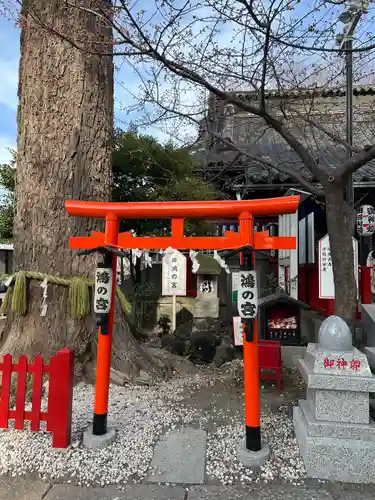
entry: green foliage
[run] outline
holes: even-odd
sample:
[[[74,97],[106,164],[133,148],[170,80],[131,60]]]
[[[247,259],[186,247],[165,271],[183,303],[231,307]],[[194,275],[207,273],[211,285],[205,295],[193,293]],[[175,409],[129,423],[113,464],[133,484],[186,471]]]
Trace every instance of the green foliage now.
[[[197,170],[195,163],[187,150],[174,147],[171,143],[164,145],[159,144],[154,138],[138,134],[135,129],[127,132],[117,131],[113,156],[113,172],[114,178],[113,201],[129,202],[146,201],[174,201],[213,200],[217,198],[217,193],[214,187],[202,179]],[[161,221],[134,220],[122,222],[122,230],[135,230],[137,234],[168,234],[170,230],[170,221]],[[207,234],[211,232],[211,226],[200,221],[186,221],[186,234]]]
[[[0,207],[0,239],[3,243],[11,240],[13,236],[13,223],[15,203],[15,179],[16,175],[15,160],[15,152],[12,152],[13,156],[10,164],[6,164],[0,165],[0,186],[5,192],[2,196]]]
[[[6,202],[5,206],[0,206],[0,242],[2,243],[11,242],[13,235],[13,227],[14,209],[14,205],[13,201],[11,202]]]
[[[0,165],[0,185],[11,193],[14,193],[15,187],[15,158],[13,155],[13,158],[10,163],[11,164],[6,164]],[[12,154],[15,155],[15,153]]]
[[[172,143],[161,145],[152,137],[139,134],[133,126],[128,132],[116,130],[113,155],[113,176],[114,180],[112,197],[113,201],[129,202],[152,201],[174,201],[213,200],[217,198],[217,193],[214,186],[204,181],[197,170],[196,165],[187,150],[175,147]],[[5,191],[0,209],[0,240],[5,241],[11,240],[13,235],[13,222],[15,203],[15,197],[16,159],[13,151],[13,158],[9,165],[0,165],[0,185]],[[139,234],[169,234],[170,228],[170,221],[157,221],[137,220],[135,221],[122,221],[122,230],[134,229]],[[186,221],[185,228],[187,234],[198,235],[206,235],[211,233],[212,226],[201,221]]]
[[[128,297],[133,307],[135,323],[137,331],[141,331],[144,326],[147,325],[151,318],[151,315],[158,297],[155,285],[151,282],[146,282],[142,283],[138,283],[134,285],[132,294]]]

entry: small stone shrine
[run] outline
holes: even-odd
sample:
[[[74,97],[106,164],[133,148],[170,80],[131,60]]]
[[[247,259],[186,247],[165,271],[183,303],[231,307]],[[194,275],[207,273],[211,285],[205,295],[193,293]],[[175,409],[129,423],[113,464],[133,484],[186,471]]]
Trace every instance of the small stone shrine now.
[[[370,370],[366,355],[352,346],[352,337],[349,327],[340,317],[331,316],[322,323],[319,332],[319,344],[311,343],[307,347],[305,358],[299,360],[299,370],[307,385],[306,400],[300,400],[293,413],[295,431],[307,472],[308,477],[321,479],[360,483],[375,483],[375,422],[370,418],[369,403],[369,393],[375,391],[375,379]]]

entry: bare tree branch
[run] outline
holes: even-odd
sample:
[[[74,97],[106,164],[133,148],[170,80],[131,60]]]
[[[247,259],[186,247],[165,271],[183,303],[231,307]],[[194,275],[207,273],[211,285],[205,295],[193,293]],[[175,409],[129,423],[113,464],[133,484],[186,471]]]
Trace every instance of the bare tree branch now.
[[[319,43],[329,44],[332,37],[331,24],[325,24],[324,17],[329,13],[333,24],[337,13],[329,11],[328,5],[334,9],[342,3],[318,0],[310,10],[315,22],[307,23],[308,12],[304,12],[290,20],[290,12],[298,7],[290,0],[283,0],[266,2],[246,0],[205,0],[201,2],[187,1],[176,4],[156,0],[154,11],[150,10],[147,17],[133,5],[123,0],[116,5],[116,19],[108,9],[107,2],[96,0],[85,6],[73,0],[65,0],[67,8],[80,10],[87,15],[96,17],[99,22],[103,22],[116,34],[109,51],[98,41],[92,40],[88,43],[71,35],[66,27],[61,27],[38,17],[33,10],[30,2],[27,16],[74,47],[88,54],[133,58],[139,64],[154,64],[157,78],[166,78],[169,83],[172,77],[207,91],[225,105],[232,104],[237,112],[244,112],[260,118],[285,141],[315,178],[321,182],[332,176],[332,170],[315,158],[315,154],[300,135],[294,133],[290,126],[291,118],[286,111],[283,100],[279,102],[279,113],[275,113],[266,98],[269,82],[275,81],[281,90],[295,76],[297,92],[306,77],[297,67],[290,66],[289,72],[282,69],[282,65],[290,64],[291,56],[318,54],[323,48],[326,53],[336,54],[337,50],[327,46],[321,47]],[[362,151],[355,146],[356,155],[336,169],[333,176],[337,182],[375,158],[375,152],[372,148]],[[218,33],[232,22],[233,38],[241,33],[242,50],[232,45],[230,50],[218,46]],[[229,77],[233,87],[241,83],[258,89],[258,96],[253,100],[244,99],[239,92],[225,89]],[[333,141],[336,135],[326,131],[324,127],[310,118],[309,123]],[[357,51],[364,52],[372,45],[362,43]],[[349,149],[347,144],[338,135],[335,142]],[[179,97],[175,94],[173,107],[179,108]],[[313,70],[310,75],[318,72],[319,64],[312,63]],[[153,104],[160,105],[161,98],[159,94]],[[317,44],[309,46],[308,39],[314,39]],[[118,50],[119,45],[127,45],[127,50]],[[150,96],[143,102],[150,104],[153,100]],[[238,71],[236,65],[240,60],[242,66]],[[326,9],[318,20],[317,14]],[[273,168],[280,168],[277,161]],[[159,93],[157,84],[154,89]],[[312,129],[311,136],[315,135]]]

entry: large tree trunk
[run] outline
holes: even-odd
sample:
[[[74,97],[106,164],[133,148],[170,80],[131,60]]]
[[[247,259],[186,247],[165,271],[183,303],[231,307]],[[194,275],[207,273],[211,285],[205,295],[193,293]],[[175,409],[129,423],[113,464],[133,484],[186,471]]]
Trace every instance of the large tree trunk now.
[[[58,0],[24,0],[22,16],[21,55],[19,77],[19,95],[16,206],[14,226],[14,254],[16,270],[38,271],[56,276],[93,276],[97,257],[77,257],[77,252],[69,249],[69,235],[87,235],[93,230],[104,229],[100,221],[83,218],[68,218],[63,205],[66,199],[98,200],[107,201],[111,196],[111,148],[113,124],[113,57],[101,57],[84,53],[46,29],[48,25],[61,32],[69,39],[77,40],[93,50],[98,49],[109,52],[113,33],[92,14],[72,7]],[[70,346],[76,351],[78,377],[87,362],[95,355],[96,327],[92,316],[82,320],[71,319],[68,301],[68,289],[49,284],[47,316],[40,317],[42,290],[36,281],[30,285],[28,313],[23,317],[9,315],[1,344],[1,353],[24,354],[32,356],[40,352],[47,358],[63,346]],[[135,341],[117,306],[117,321],[114,338],[113,366],[133,377],[144,365],[151,369],[158,369]],[[90,8],[91,0],[81,0],[81,6]]]
[[[340,185],[327,183],[324,187],[326,195],[326,214],[332,261],[335,290],[335,314],[343,318],[351,324],[355,321],[357,302],[357,291],[354,270],[354,260],[352,239],[354,231],[355,218],[352,211],[345,201],[344,196],[344,187]]]

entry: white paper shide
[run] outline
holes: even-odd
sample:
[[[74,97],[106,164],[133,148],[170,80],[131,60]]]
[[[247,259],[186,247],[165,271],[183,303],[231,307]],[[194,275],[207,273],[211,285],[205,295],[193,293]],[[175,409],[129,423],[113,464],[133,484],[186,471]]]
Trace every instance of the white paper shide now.
[[[257,314],[258,304],[258,298],[257,275],[256,271],[239,271],[238,298],[237,302],[238,306],[238,312],[241,318],[255,318]]]
[[[234,316],[233,319],[233,326],[234,342],[234,346],[242,346],[243,344],[243,339],[242,324],[241,317],[239,316]]]
[[[113,277],[111,268],[97,267],[95,275],[95,282],[94,305],[94,312],[97,314],[105,314],[109,312],[111,305],[111,297]]]
[[[182,253],[177,250],[172,250],[164,255],[162,263],[162,296],[186,296],[186,258]]]
[[[44,279],[40,286],[43,290],[43,299],[41,307],[40,316],[44,317],[47,313],[48,305],[47,301],[48,295],[48,280],[46,279]]]

